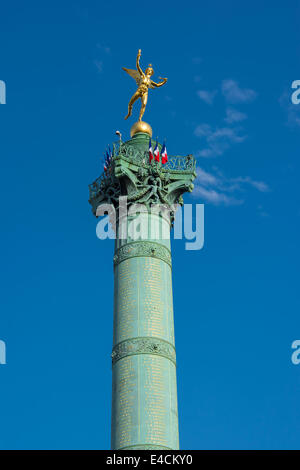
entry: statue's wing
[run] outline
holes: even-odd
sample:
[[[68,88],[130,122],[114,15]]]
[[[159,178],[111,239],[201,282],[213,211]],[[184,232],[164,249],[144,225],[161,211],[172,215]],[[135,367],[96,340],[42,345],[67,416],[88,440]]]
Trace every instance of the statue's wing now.
[[[129,69],[123,67],[122,69],[126,72],[136,81],[137,85],[139,85],[141,77],[140,74],[137,70]]]

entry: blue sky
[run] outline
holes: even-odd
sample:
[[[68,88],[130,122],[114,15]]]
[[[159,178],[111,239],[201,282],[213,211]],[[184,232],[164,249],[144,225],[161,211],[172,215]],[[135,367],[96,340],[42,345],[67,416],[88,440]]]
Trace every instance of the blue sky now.
[[[156,76],[169,77],[166,87],[151,91],[145,117],[161,141],[166,138],[169,155],[195,154],[199,171],[193,195],[186,196],[186,202],[205,203],[205,246],[200,252],[184,251],[184,241],[173,242],[175,327],[178,362],[178,387],[181,448],[188,449],[299,449],[299,417],[300,367],[291,363],[291,343],[300,337],[299,304],[299,184],[300,108],[290,102],[292,80],[299,79],[300,5],[299,1],[234,1],[138,2],[54,1],[2,2],[0,20],[0,77],[7,85],[7,105],[0,105],[2,222],[1,227],[1,300],[0,339],[7,343],[7,365],[0,365],[0,449],[109,449],[110,427],[112,316],[112,241],[99,241],[95,235],[96,223],[88,204],[88,185],[102,172],[101,161],[105,146],[115,140],[114,130],[120,129],[126,138],[132,123],[123,119],[135,84],[120,67],[134,68],[137,49],[142,48],[142,65],[153,64]]]

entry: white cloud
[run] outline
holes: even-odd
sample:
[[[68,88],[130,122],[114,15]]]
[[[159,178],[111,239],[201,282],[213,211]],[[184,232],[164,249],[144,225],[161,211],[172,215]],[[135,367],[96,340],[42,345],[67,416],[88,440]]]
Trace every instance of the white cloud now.
[[[234,128],[226,127],[217,128],[213,130],[211,126],[207,124],[201,124],[196,127],[194,131],[195,135],[200,138],[204,138],[206,142],[206,147],[198,152],[197,151],[197,156],[208,158],[222,155],[232,144],[236,143],[240,143],[244,141],[247,137],[239,134],[239,129]]]
[[[216,176],[211,173],[206,172],[205,170],[200,167],[198,167],[197,170],[197,179],[204,185],[217,185],[219,181],[219,180]]]
[[[211,134],[212,133],[211,126],[207,124],[204,123],[199,125],[195,128],[194,133],[197,137],[205,137]]]
[[[249,177],[238,177],[230,180],[235,183],[248,184],[252,186],[256,189],[261,192],[268,192],[270,191],[269,187],[265,182],[261,181],[254,180]]]
[[[217,142],[223,139],[228,140],[232,142],[238,143],[244,141],[246,137],[238,135],[238,130],[236,129],[231,128],[227,127],[222,127],[224,128],[218,128],[207,137],[207,141],[210,142]]]
[[[220,156],[229,148],[229,144],[225,142],[221,142],[217,143],[212,143],[207,147],[203,149],[198,151],[196,155],[198,157],[209,158],[213,158],[219,156]]]
[[[198,90],[197,93],[197,95],[201,100],[210,105],[212,105],[215,97],[217,93],[217,90],[212,91],[202,90]]]
[[[249,186],[261,192],[265,192],[270,191],[269,187],[265,182],[253,180],[251,177],[243,177],[227,178],[222,172],[215,168],[214,173],[206,171],[202,168],[198,166],[197,171],[197,177],[195,181],[195,188],[193,192],[194,197],[199,197],[209,203],[216,205],[234,205],[243,204],[244,200],[240,196],[241,193],[245,193],[247,186]]]
[[[199,185],[200,186],[195,186],[195,188],[193,192],[194,195],[199,197],[199,196],[205,201],[212,204],[216,205],[220,205],[222,204],[227,206],[232,205],[238,205],[243,203],[245,201],[236,199],[221,192],[219,192],[213,189],[208,189],[203,187]]]
[[[247,136],[240,136],[238,133],[239,130],[234,128],[226,127],[216,128],[214,131],[211,126],[205,123],[200,125],[195,128],[194,133],[197,137],[205,137],[208,142],[212,142],[214,143],[219,141],[223,139],[228,140],[234,142],[243,142]]]
[[[244,89],[240,88],[238,82],[231,79],[227,79],[222,81],[222,87],[221,85],[222,92],[227,102],[232,103],[246,103],[252,101],[256,98],[257,94],[254,90],[250,89]]]
[[[244,203],[245,192],[250,189],[265,193],[270,191],[269,187],[265,182],[253,179],[248,176],[230,177],[226,177],[221,171],[214,167],[211,173],[198,166],[193,195],[209,203],[216,205],[238,205]],[[247,115],[234,107],[229,105],[226,110],[226,115],[224,119],[228,126],[224,125],[214,127],[206,123],[199,124],[194,130],[194,135],[204,142],[203,148],[196,152],[196,157],[203,157],[208,158],[222,155],[225,151],[235,144],[244,142],[247,137],[242,127],[235,125],[247,119]],[[240,88],[239,84],[233,80],[223,80],[221,89],[227,103],[246,103],[255,99],[257,95],[254,90]],[[197,90],[197,96],[208,104],[212,104],[217,91]]]
[[[243,121],[243,120],[247,119],[247,114],[241,112],[234,108],[229,107],[229,108],[226,109],[226,116],[223,120],[229,124],[230,124]]]

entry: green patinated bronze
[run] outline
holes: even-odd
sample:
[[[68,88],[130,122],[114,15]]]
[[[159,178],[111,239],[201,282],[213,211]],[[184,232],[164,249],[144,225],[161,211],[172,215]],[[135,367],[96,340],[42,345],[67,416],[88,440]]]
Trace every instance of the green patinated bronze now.
[[[174,334],[171,251],[169,235],[174,215],[169,220],[160,213],[152,213],[150,210],[154,203],[169,209],[173,204],[183,204],[182,194],[193,189],[192,181],[195,177],[195,161],[192,156],[182,157],[169,157],[169,161],[164,165],[153,161],[149,163],[148,150],[149,138],[147,134],[139,133],[127,142],[113,146],[113,159],[110,169],[89,186],[90,192],[90,204],[95,215],[98,205],[110,203],[114,205],[117,215],[116,233],[119,233],[122,224],[128,227],[134,218],[122,219],[119,215],[119,196],[126,196],[128,209],[134,204],[143,204],[146,210],[140,214],[140,223],[146,230],[146,237],[138,240],[129,235],[124,239],[116,239],[114,261],[114,325],[112,359],[112,412],[111,445],[112,449],[134,450],[141,449],[179,449],[177,402],[176,361]],[[168,233],[168,237],[154,237],[153,233],[163,233],[163,229]]]
[[[166,247],[157,242],[145,241],[137,241],[132,243],[128,243],[120,247],[116,252],[114,258],[114,262],[115,266],[126,259],[141,256],[141,257],[148,256],[160,259],[172,266],[171,261],[171,254],[170,250]]]
[[[113,349],[112,355],[112,361],[113,365],[119,360],[127,356],[138,354],[146,354],[159,355],[167,358],[171,360],[176,366],[176,356],[175,349],[174,345],[167,342],[161,339],[150,337],[152,338],[146,337],[147,338],[139,337],[129,339],[117,344]]]

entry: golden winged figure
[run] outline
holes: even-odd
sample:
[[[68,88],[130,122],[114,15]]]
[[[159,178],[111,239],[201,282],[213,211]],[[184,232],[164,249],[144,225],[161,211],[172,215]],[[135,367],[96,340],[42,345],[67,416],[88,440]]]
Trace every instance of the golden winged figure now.
[[[151,88],[152,89],[160,87],[167,82],[167,78],[158,77],[163,81],[159,83],[155,83],[151,78],[154,73],[151,63],[146,69],[144,73],[141,68],[139,62],[141,55],[141,50],[140,48],[137,55],[136,64],[137,70],[128,69],[123,66],[123,70],[129,74],[133,78],[134,78],[138,86],[137,90],[131,98],[128,105],[128,113],[125,118],[126,119],[131,116],[132,112],[133,105],[140,97],[141,101],[141,108],[139,117],[139,121],[141,121],[144,114],[147,102],[148,96],[148,89]]]

